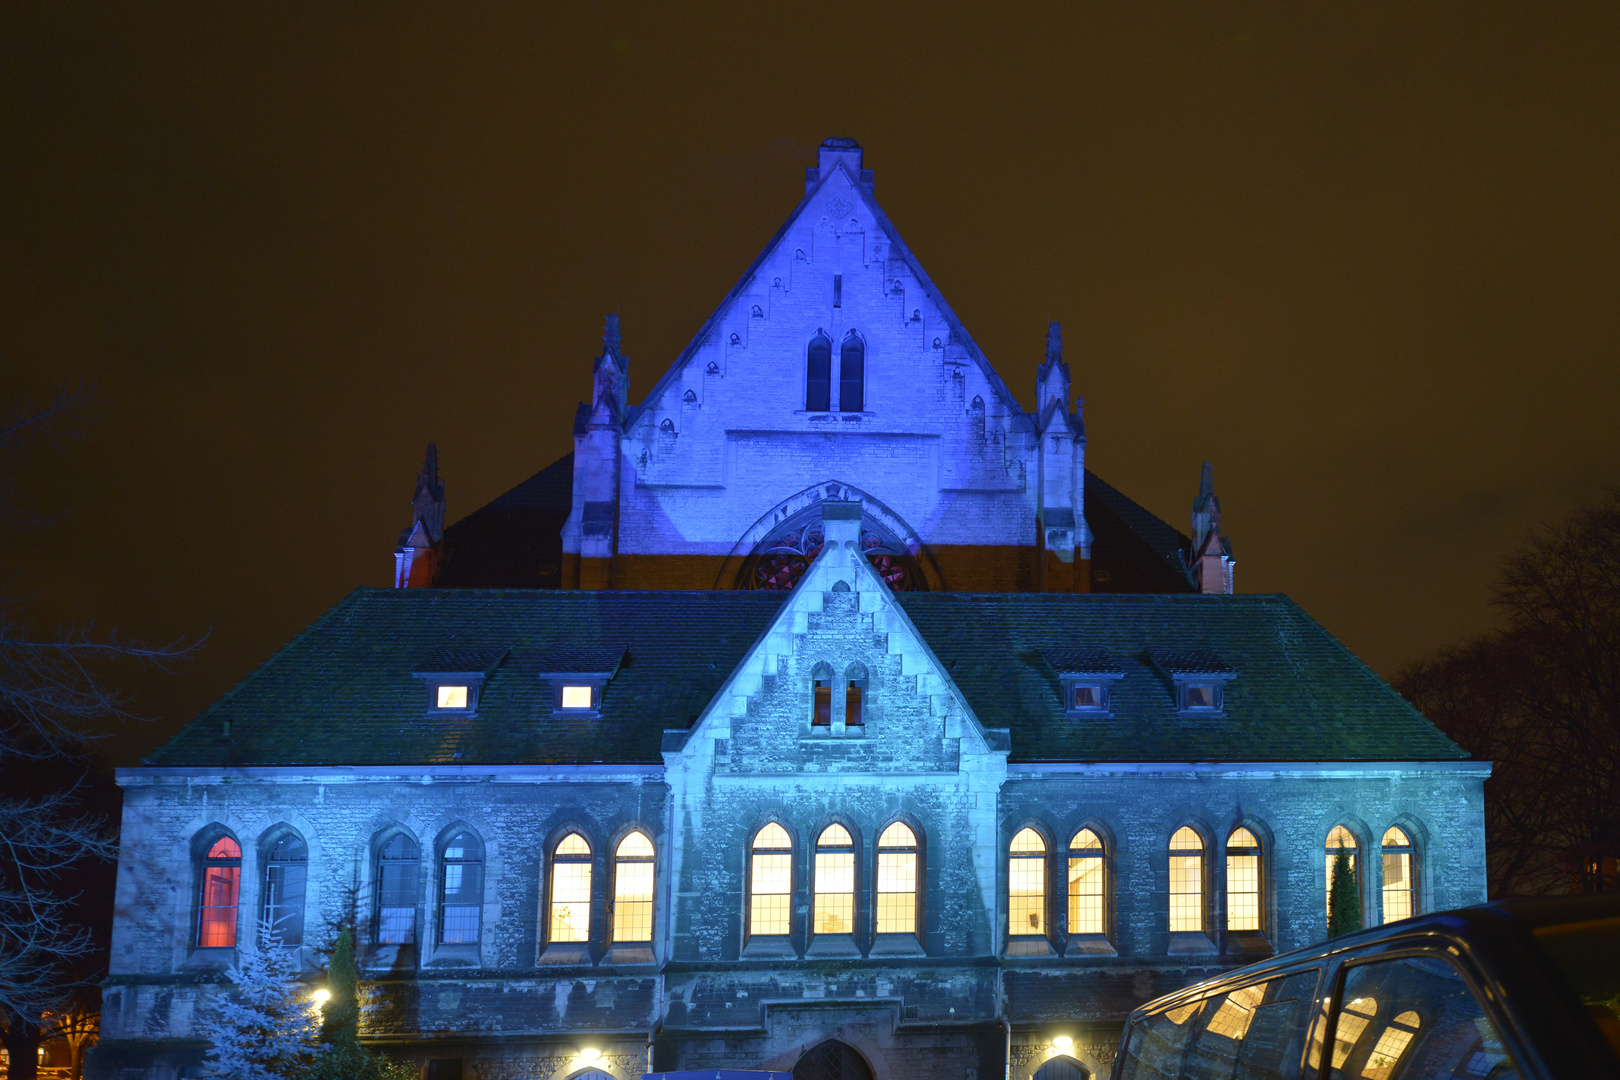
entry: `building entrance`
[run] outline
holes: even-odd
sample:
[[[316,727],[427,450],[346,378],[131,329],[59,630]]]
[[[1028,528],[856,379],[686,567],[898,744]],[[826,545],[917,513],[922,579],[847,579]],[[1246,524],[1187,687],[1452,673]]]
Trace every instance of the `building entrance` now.
[[[835,1040],[829,1040],[818,1045],[803,1055],[793,1069],[793,1080],[872,1080],[872,1072],[860,1054],[845,1043]]]

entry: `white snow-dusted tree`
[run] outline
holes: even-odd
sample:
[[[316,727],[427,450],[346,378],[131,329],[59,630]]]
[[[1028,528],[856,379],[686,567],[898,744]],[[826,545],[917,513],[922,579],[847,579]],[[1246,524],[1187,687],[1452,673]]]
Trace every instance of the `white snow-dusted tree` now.
[[[238,947],[238,963],[226,970],[227,986],[199,1023],[200,1033],[212,1043],[204,1075],[222,1080],[280,1080],[303,1075],[315,1058],[320,1013],[309,997],[309,987],[301,981],[297,949],[284,948],[277,937],[261,926],[255,942],[242,941]]]

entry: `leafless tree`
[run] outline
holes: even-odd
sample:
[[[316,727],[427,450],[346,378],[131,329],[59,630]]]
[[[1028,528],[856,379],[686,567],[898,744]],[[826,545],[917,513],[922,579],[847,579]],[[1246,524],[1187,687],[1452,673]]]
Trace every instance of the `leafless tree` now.
[[[1561,524],[1532,535],[1504,565],[1492,598],[1505,617],[1504,627],[1415,664],[1397,680],[1397,687],[1434,722],[1476,756],[1495,761],[1493,776],[1485,784],[1491,896],[1567,891],[1603,892],[1620,890],[1620,490],[1597,504],[1579,509]]]
[[[116,842],[109,823],[84,806],[84,763],[89,747],[112,720],[131,717],[121,696],[108,684],[108,669],[119,662],[168,665],[187,655],[196,645],[182,642],[151,646],[87,628],[39,636],[20,618],[18,602],[0,595],[0,1039],[10,1052],[12,1077],[33,1076],[38,1043],[48,1034],[50,1014],[64,1014],[93,973],[97,938],[81,920],[77,880],[85,864],[113,857]],[[17,449],[28,439],[60,434],[84,395],[69,391],[44,406],[22,408],[0,424],[0,456]],[[15,475],[8,460],[0,469],[0,524],[39,524],[43,520],[19,507],[10,484]]]

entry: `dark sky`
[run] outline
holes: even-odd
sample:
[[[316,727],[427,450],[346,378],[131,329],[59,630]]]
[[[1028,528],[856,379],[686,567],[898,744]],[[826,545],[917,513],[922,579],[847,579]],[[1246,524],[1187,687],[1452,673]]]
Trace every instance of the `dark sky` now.
[[[78,436],[7,460],[27,505],[59,516],[48,528],[0,535],[6,593],[26,600],[38,627],[91,620],[149,640],[211,632],[205,651],[179,676],[130,680],[153,723],[111,746],[121,764],[143,754],[356,584],[385,585],[424,443],[438,441],[455,519],[564,453],[606,310],[622,311],[635,400],[644,395],[794,206],[822,137],[860,138],[887,213],[1027,408],[1049,318],[1063,320],[1069,364],[1085,401],[1091,467],[1184,530],[1202,459],[1213,458],[1242,591],[1287,591],[1382,673],[1487,626],[1492,571],[1523,532],[1620,482],[1620,8],[1615,5],[1033,5],[1019,15],[948,15],[940,5],[695,6],[528,5],[529,11],[314,5],[7,5],[0,15],[0,395],[6,405],[84,380],[98,389]]]

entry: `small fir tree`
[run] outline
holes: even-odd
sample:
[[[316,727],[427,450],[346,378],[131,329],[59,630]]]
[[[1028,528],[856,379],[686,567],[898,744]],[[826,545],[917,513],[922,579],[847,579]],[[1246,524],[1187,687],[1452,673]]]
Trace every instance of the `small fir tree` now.
[[[322,1009],[319,1056],[304,1076],[311,1080],[415,1080],[418,1074],[416,1068],[363,1048],[358,1041],[359,999],[358,972],[354,957],[354,936],[351,928],[345,924],[340,931],[329,962],[327,977],[328,999]]]
[[[1347,848],[1339,847],[1336,852],[1332,867],[1331,882],[1329,891],[1328,938],[1332,938],[1362,929],[1361,901],[1356,873]]]
[[[226,971],[228,988],[198,1025],[212,1046],[207,1055],[204,1075],[221,1080],[278,1080],[303,1075],[314,1060],[317,1017],[300,974],[298,950],[287,948],[267,926],[261,926],[255,942],[242,941],[238,947],[238,962]]]

